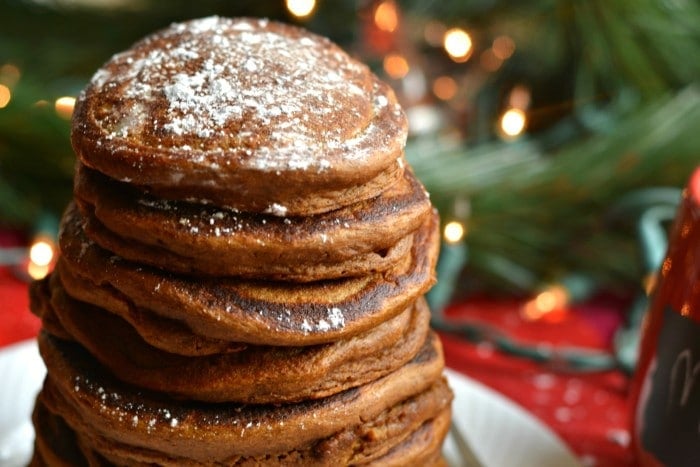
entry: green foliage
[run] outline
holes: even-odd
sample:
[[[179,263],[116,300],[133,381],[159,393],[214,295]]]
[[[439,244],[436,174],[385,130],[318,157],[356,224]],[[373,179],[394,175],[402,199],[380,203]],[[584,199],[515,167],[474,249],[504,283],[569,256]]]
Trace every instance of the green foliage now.
[[[700,163],[700,140],[695,136],[700,124],[700,88],[692,86],[678,93],[661,97],[641,107],[616,124],[616,131],[601,132],[563,146],[554,154],[545,153],[535,140],[483,145],[465,151],[462,147],[449,148],[438,140],[416,142],[409,147],[408,156],[416,171],[431,190],[432,197],[446,220],[454,216],[454,199],[470,200],[470,215],[464,219],[468,229],[467,242],[470,248],[469,268],[478,277],[499,284],[507,284],[520,291],[532,290],[546,281],[555,280],[572,271],[584,272],[607,286],[628,284],[641,278],[644,272],[634,230],[636,211],[613,209],[626,193],[650,186],[684,186],[692,169]]]

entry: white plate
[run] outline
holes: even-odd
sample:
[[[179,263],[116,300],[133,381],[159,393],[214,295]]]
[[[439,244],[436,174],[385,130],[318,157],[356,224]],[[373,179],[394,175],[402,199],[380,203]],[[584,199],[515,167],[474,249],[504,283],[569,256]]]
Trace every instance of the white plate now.
[[[541,422],[518,405],[486,386],[448,368],[446,372],[450,384],[455,394],[453,405],[453,421],[479,461],[485,467],[579,467],[582,465],[557,436],[553,433]],[[445,456],[451,466],[461,466],[465,463],[460,461],[454,439],[450,435],[445,444]]]
[[[453,405],[453,420],[484,467],[581,467],[576,459],[557,437],[540,422],[515,404],[492,390],[454,371],[447,369],[446,374],[455,394]],[[33,431],[30,420],[36,394],[40,389],[45,373],[45,367],[39,355],[35,341],[31,340],[0,349],[0,465],[4,467],[19,467],[25,465],[30,459],[33,447]],[[445,456],[451,466],[462,466],[454,440],[450,435],[445,444]]]
[[[0,349],[0,466],[7,467],[18,467],[26,465],[32,455],[34,434],[30,419],[34,404],[35,396],[41,387],[46,370],[38,352],[35,340],[29,340]]]

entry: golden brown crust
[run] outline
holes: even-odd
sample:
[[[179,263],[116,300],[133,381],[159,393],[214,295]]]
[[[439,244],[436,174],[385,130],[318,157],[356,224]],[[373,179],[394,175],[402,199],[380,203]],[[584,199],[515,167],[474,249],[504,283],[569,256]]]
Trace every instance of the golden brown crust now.
[[[79,164],[76,176],[75,193],[77,204],[86,222],[86,235],[104,248],[122,257],[176,272],[301,281],[305,282],[343,277],[350,277],[388,270],[409,253],[413,234],[430,214],[431,206],[424,189],[408,169],[402,179],[379,196],[332,212],[310,217],[284,217],[236,212],[208,205],[160,200],[146,195],[127,184],[116,182]]]
[[[107,252],[84,236],[80,215],[74,209],[64,218],[59,238],[62,255],[57,265],[64,286],[72,297],[107,309],[122,316],[134,308],[185,323],[194,333],[208,338],[264,345],[309,345],[328,342],[362,333],[403,311],[432,285],[439,241],[437,215],[433,214],[417,233],[413,243],[411,261],[403,267],[387,273],[379,273],[363,277],[303,284],[250,281],[228,278],[183,277],[131,263]]]
[[[450,411],[447,407],[406,436],[406,429],[397,437],[402,442],[396,443],[387,437],[375,433],[393,425],[396,432],[396,418],[405,415],[416,417],[419,408],[424,409],[420,417],[425,417],[425,407],[432,401],[424,395],[408,403],[403,403],[384,412],[378,417],[350,430],[342,431],[319,443],[311,449],[272,454],[255,458],[241,458],[216,464],[230,466],[254,466],[259,467],[281,465],[326,465],[335,467],[343,456],[339,454],[321,456],[315,455],[314,450],[321,450],[331,444],[343,446],[346,464],[382,467],[417,465],[428,467],[443,467],[447,465],[441,455],[441,445],[449,427]],[[153,451],[118,444],[103,437],[76,434],[61,417],[49,411],[44,404],[40,394],[35,411],[40,413],[40,417],[35,417],[37,425],[37,434],[50,458],[58,458],[58,453],[70,450],[79,453],[71,459],[70,467],[126,465],[134,467],[148,467],[154,465],[184,467],[208,465],[192,459],[166,457]],[[60,465],[46,463],[37,448],[34,462],[29,466]],[[105,456],[111,458],[113,462],[106,461]],[[348,453],[348,447],[355,452]],[[440,399],[433,397],[433,402]]]
[[[257,404],[290,402],[325,397],[368,382],[390,373],[413,358],[423,344],[428,328],[430,313],[423,299],[396,317],[359,336],[329,344],[295,348],[244,346],[239,351],[203,357],[189,357],[161,351],[144,342],[132,327],[118,317],[106,311],[69,298],[61,288],[55,287],[41,320],[59,321],[60,328],[57,334],[55,325],[43,329],[58,337],[68,335],[70,340],[76,340],[122,381],[179,398],[217,402],[232,401]]]
[[[183,322],[167,318],[126,305],[124,301],[114,298],[110,303],[109,310],[119,310],[118,315],[135,329],[143,340],[152,346],[167,352],[188,356],[202,356],[239,351],[247,346],[246,344],[239,342],[207,338],[193,333],[191,329]],[[40,300],[46,301],[43,297],[39,300],[35,299],[30,300],[30,309],[38,316],[42,318],[44,327],[54,335],[70,340],[70,334],[60,335],[66,331],[46,310],[46,304],[42,304]],[[57,293],[55,289],[64,290],[63,283],[58,271],[54,271],[47,279],[50,283],[53,293]],[[79,283],[81,280],[71,276],[64,271],[64,278],[71,283]],[[104,294],[103,297],[110,298],[109,294]]]
[[[407,120],[389,87],[378,80],[366,66],[354,60],[328,40],[292,26],[264,20],[211,17],[173,25],[142,40],[128,50],[113,57],[96,73],[77,101],[73,119],[72,144],[82,163],[115,178],[151,189],[157,196],[207,199],[215,204],[255,212],[273,211],[302,215],[327,211],[378,195],[402,175],[403,167],[396,159],[401,157],[407,133]]]
[[[442,461],[442,444],[448,432],[451,418],[451,411],[448,405],[436,416],[422,425],[416,430],[404,441],[392,449],[382,457],[367,464],[369,466],[380,467],[397,467],[414,466],[431,467],[446,466]]]
[[[406,433],[410,433],[418,426],[447,408],[453,395],[440,375],[443,365],[441,347],[436,336],[432,335],[418,355],[410,362],[391,374],[360,387],[323,399],[288,405],[265,405],[261,406],[183,402],[174,403],[160,395],[134,389],[112,378],[81,347],[62,342],[42,333],[39,340],[41,353],[47,365],[49,375],[41,395],[43,401],[51,411],[61,416],[81,436],[103,437],[113,442],[133,447],[132,457],[138,460],[138,448],[170,457],[190,459],[195,462],[225,462],[229,459],[266,456],[308,448],[337,433],[381,416],[383,412],[425,394],[426,408],[414,411],[419,418],[409,418]],[[333,455],[338,452],[314,451],[316,455]],[[405,440],[405,435],[396,437],[395,441]]]
[[[87,466],[87,461],[79,446],[74,432],[61,417],[56,416],[49,411],[43,403],[40,395],[36,402],[32,415],[32,421],[35,428],[35,454],[30,466],[69,467]]]

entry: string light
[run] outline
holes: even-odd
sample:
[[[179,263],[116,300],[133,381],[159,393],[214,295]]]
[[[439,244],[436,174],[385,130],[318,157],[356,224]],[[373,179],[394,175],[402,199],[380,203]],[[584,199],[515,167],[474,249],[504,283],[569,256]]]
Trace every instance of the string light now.
[[[489,72],[494,72],[498,70],[501,66],[503,62],[501,59],[496,56],[491,48],[489,48],[481,53],[479,59],[480,64],[483,69]]]
[[[55,110],[58,115],[62,118],[66,119],[70,119],[72,115],[75,104],[75,98],[66,96],[58,98],[55,102]]]
[[[20,70],[16,65],[9,63],[0,66],[0,83],[7,85],[9,87],[13,87],[19,81],[21,74]]]
[[[505,60],[511,57],[515,50],[515,42],[508,36],[502,35],[494,39],[492,46],[493,52],[495,56],[501,60]]]
[[[526,320],[535,321],[545,319],[549,321],[557,321],[562,319],[569,301],[569,293],[562,285],[553,285],[540,292],[532,299],[525,303],[522,309],[522,315]]]
[[[29,256],[31,261],[40,266],[46,266],[50,264],[53,258],[54,254],[52,244],[45,240],[37,240],[30,248]]]
[[[396,5],[393,1],[387,0],[379,4],[376,8],[374,14],[374,21],[378,29],[387,32],[394,32],[398,26],[398,13]]]
[[[448,76],[441,76],[436,79],[433,83],[432,89],[435,96],[442,100],[446,101],[452,99],[456,95],[458,88],[456,81],[452,78]]]
[[[390,54],[384,57],[383,63],[383,67],[388,76],[394,79],[400,79],[406,76],[410,69],[409,65],[407,61],[402,55],[396,54]]]
[[[294,16],[298,18],[305,18],[311,15],[316,6],[316,0],[286,0],[285,4],[288,11]]]
[[[450,244],[455,244],[460,242],[463,238],[465,234],[465,229],[463,224],[457,221],[451,221],[444,226],[443,235],[446,242]]]
[[[509,106],[518,109],[525,110],[529,107],[531,99],[530,91],[525,85],[521,85],[514,86],[509,95]]]
[[[54,245],[50,240],[41,238],[35,241],[30,248],[29,253],[29,262],[27,266],[27,272],[31,278],[36,280],[44,278],[49,273],[51,265],[55,255]]]
[[[502,134],[505,138],[512,139],[521,135],[524,131],[527,119],[524,111],[516,108],[510,108],[504,112],[500,120],[500,129]]]
[[[2,84],[0,84],[0,109],[6,107],[9,103],[11,99],[11,92],[8,86],[6,86]]]
[[[434,20],[427,23],[424,29],[424,38],[427,43],[432,46],[437,47],[442,46],[446,29],[446,27],[441,23]]]
[[[454,61],[459,63],[467,61],[471,54],[472,50],[472,40],[469,34],[461,28],[452,28],[445,33],[443,43],[444,48],[449,55]]]

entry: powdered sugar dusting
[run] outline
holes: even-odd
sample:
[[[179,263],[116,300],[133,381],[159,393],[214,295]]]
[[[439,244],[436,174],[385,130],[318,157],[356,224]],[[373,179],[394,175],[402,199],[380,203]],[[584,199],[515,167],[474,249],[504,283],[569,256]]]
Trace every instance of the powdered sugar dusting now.
[[[117,94],[111,110],[97,120],[103,132],[100,144],[118,145],[118,139],[137,138],[146,146],[167,152],[187,152],[198,165],[217,168],[234,160],[236,165],[265,171],[306,170],[324,171],[330,169],[335,158],[361,161],[376,153],[378,144],[402,147],[405,143],[405,119],[386,86],[380,85],[365,66],[353,60],[330,42],[297,29],[263,20],[210,17],[175,25],[142,41],[129,51],[116,55],[93,76],[88,94],[98,92]]]
[[[288,210],[285,206],[277,203],[273,203],[264,212],[269,213],[279,217],[284,217],[286,214]]]

